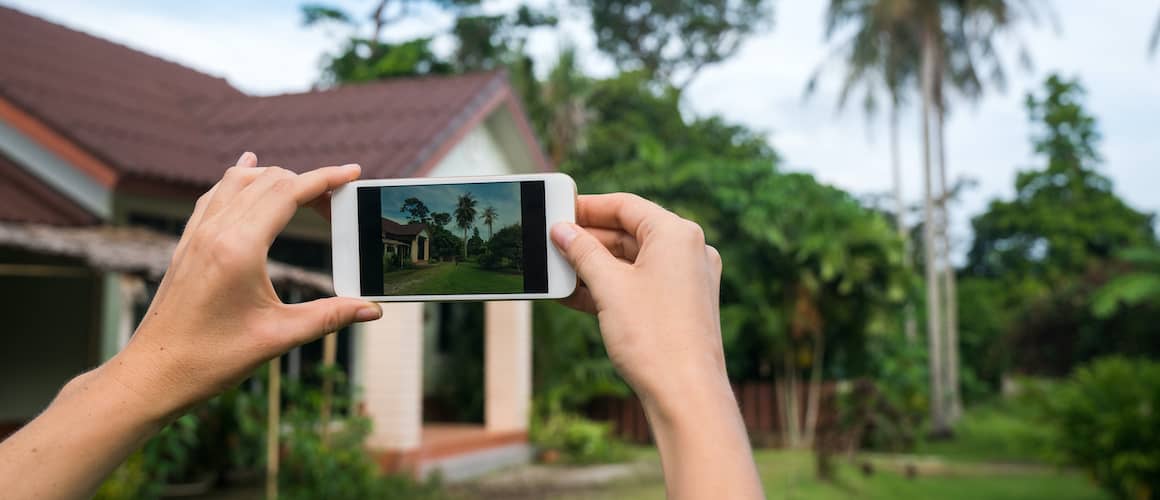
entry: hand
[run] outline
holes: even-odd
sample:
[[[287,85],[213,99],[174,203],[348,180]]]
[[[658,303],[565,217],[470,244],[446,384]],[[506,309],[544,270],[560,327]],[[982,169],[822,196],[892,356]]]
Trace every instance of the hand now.
[[[597,315],[606,348],[615,367],[646,403],[668,392],[680,393],[692,380],[710,377],[715,382],[725,377],[725,364],[720,332],[718,297],[722,263],[718,252],[706,243],[700,226],[637,196],[628,194],[580,196],[577,203],[577,224],[559,224],[552,228],[552,239],[575,268],[582,282],[565,304]]]
[[[282,304],[266,273],[268,247],[299,208],[326,196],[329,191],[359,177],[359,165],[321,168],[299,175],[278,167],[255,168],[257,158],[246,152],[222,179],[198,200],[170,264],[144,320],[124,350],[99,369],[144,400],[161,421],[240,382],[260,364],[292,348],[359,321],[379,319],[382,309],[376,304],[349,298],[327,298],[301,304]]]

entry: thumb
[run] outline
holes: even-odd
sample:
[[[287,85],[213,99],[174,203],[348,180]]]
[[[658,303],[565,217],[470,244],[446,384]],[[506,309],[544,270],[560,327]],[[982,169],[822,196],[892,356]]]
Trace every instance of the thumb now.
[[[565,257],[576,271],[581,280],[591,288],[599,289],[603,282],[602,278],[623,264],[616,259],[598,239],[578,225],[570,223],[559,223],[551,228],[551,237],[556,246],[561,250]]]
[[[304,344],[341,329],[353,323],[376,320],[382,316],[382,309],[378,304],[353,298],[339,297],[332,297],[296,304],[287,305],[286,321],[288,334],[296,345]]]

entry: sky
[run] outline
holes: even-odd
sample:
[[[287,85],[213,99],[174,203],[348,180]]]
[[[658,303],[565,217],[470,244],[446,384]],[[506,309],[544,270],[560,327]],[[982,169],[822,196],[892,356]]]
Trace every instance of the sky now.
[[[1160,212],[1160,54],[1149,60],[1145,46],[1160,9],[1155,0],[1117,0],[1113,2],[1058,0],[1051,2],[1057,23],[1045,22],[1021,30],[1020,37],[1034,60],[1033,68],[1022,70],[1011,53],[1006,58],[1011,79],[1005,92],[994,90],[976,104],[953,100],[947,126],[948,177],[977,181],[954,208],[953,240],[959,257],[970,242],[969,218],[985,209],[987,202],[996,197],[1011,198],[1017,171],[1043,165],[1029,146],[1030,128],[1023,105],[1027,91],[1040,89],[1045,76],[1053,72],[1080,79],[1087,90],[1087,110],[1096,116],[1103,135],[1101,171],[1115,182],[1115,190],[1137,209]],[[818,92],[806,101],[802,92],[809,77],[830,52],[823,35],[824,0],[775,0],[775,20],[771,31],[749,38],[731,60],[705,69],[688,89],[683,106],[689,116],[719,115],[767,134],[772,145],[783,155],[788,169],[813,173],[821,180],[860,195],[884,194],[891,188],[885,115],[869,122],[855,105],[840,114],[834,109],[841,69],[825,74]],[[260,95],[304,91],[317,81],[322,56],[337,45],[341,32],[303,29],[297,1],[263,0],[240,2],[221,0],[179,1],[137,0],[0,0],[0,2],[226,79],[242,91]],[[597,52],[584,13],[568,10],[558,31],[532,33],[528,49],[542,68],[550,66],[561,47],[568,42],[581,50],[584,69],[597,76],[610,74],[612,64]],[[922,195],[918,109],[907,109],[902,126],[903,191],[909,203],[919,203]],[[445,29],[452,19],[431,10],[391,27],[387,38],[400,40]],[[330,2],[358,15],[369,12],[374,0],[337,0]],[[485,9],[499,12],[517,2],[513,0],[486,0]],[[436,50],[451,51],[451,42],[437,39]],[[530,0],[541,5],[553,0]]]
[[[520,193],[520,184],[511,182],[487,183],[384,187],[380,191],[382,205],[382,216],[402,224],[407,223],[408,215],[400,210],[407,198],[416,197],[426,205],[431,213],[443,212],[453,215],[448,229],[456,233],[460,231],[455,224],[454,213],[458,203],[458,198],[465,193],[471,193],[477,201],[475,228],[480,231],[481,237],[488,238],[488,229],[482,220],[483,211],[489,207],[494,207],[498,215],[497,219],[493,224],[493,229],[497,231],[501,228],[520,222],[521,216]]]

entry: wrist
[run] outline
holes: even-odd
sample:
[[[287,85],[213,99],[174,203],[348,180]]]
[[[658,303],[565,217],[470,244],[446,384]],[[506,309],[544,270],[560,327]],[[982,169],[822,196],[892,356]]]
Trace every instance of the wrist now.
[[[737,404],[729,381],[723,366],[710,357],[700,362],[682,363],[679,369],[638,391],[643,408],[654,427],[680,423],[684,419],[696,419],[698,414],[708,411],[718,414],[723,413],[737,413]]]
[[[142,364],[135,357],[130,348],[122,351],[98,368],[85,375],[91,375],[97,379],[94,383],[100,386],[102,390],[115,397],[125,405],[125,410],[147,425],[154,426],[160,429],[181,414],[188,405],[177,400],[175,391],[165,389],[166,381],[164,375],[141,369]]]

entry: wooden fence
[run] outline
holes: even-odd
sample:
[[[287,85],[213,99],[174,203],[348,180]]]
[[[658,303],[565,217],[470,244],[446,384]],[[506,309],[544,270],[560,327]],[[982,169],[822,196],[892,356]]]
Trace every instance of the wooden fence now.
[[[782,385],[769,382],[746,382],[732,385],[746,427],[754,444],[760,446],[777,446],[783,425],[781,413]],[[637,443],[651,443],[651,436],[641,403],[634,395],[622,398],[609,397],[596,399],[586,409],[586,416],[591,419],[611,423],[615,435],[627,441]],[[837,417],[833,394],[837,385],[832,382],[822,383],[818,423],[819,429],[831,425]],[[799,421],[804,421],[803,416],[806,410],[807,384],[801,384],[798,391]]]

